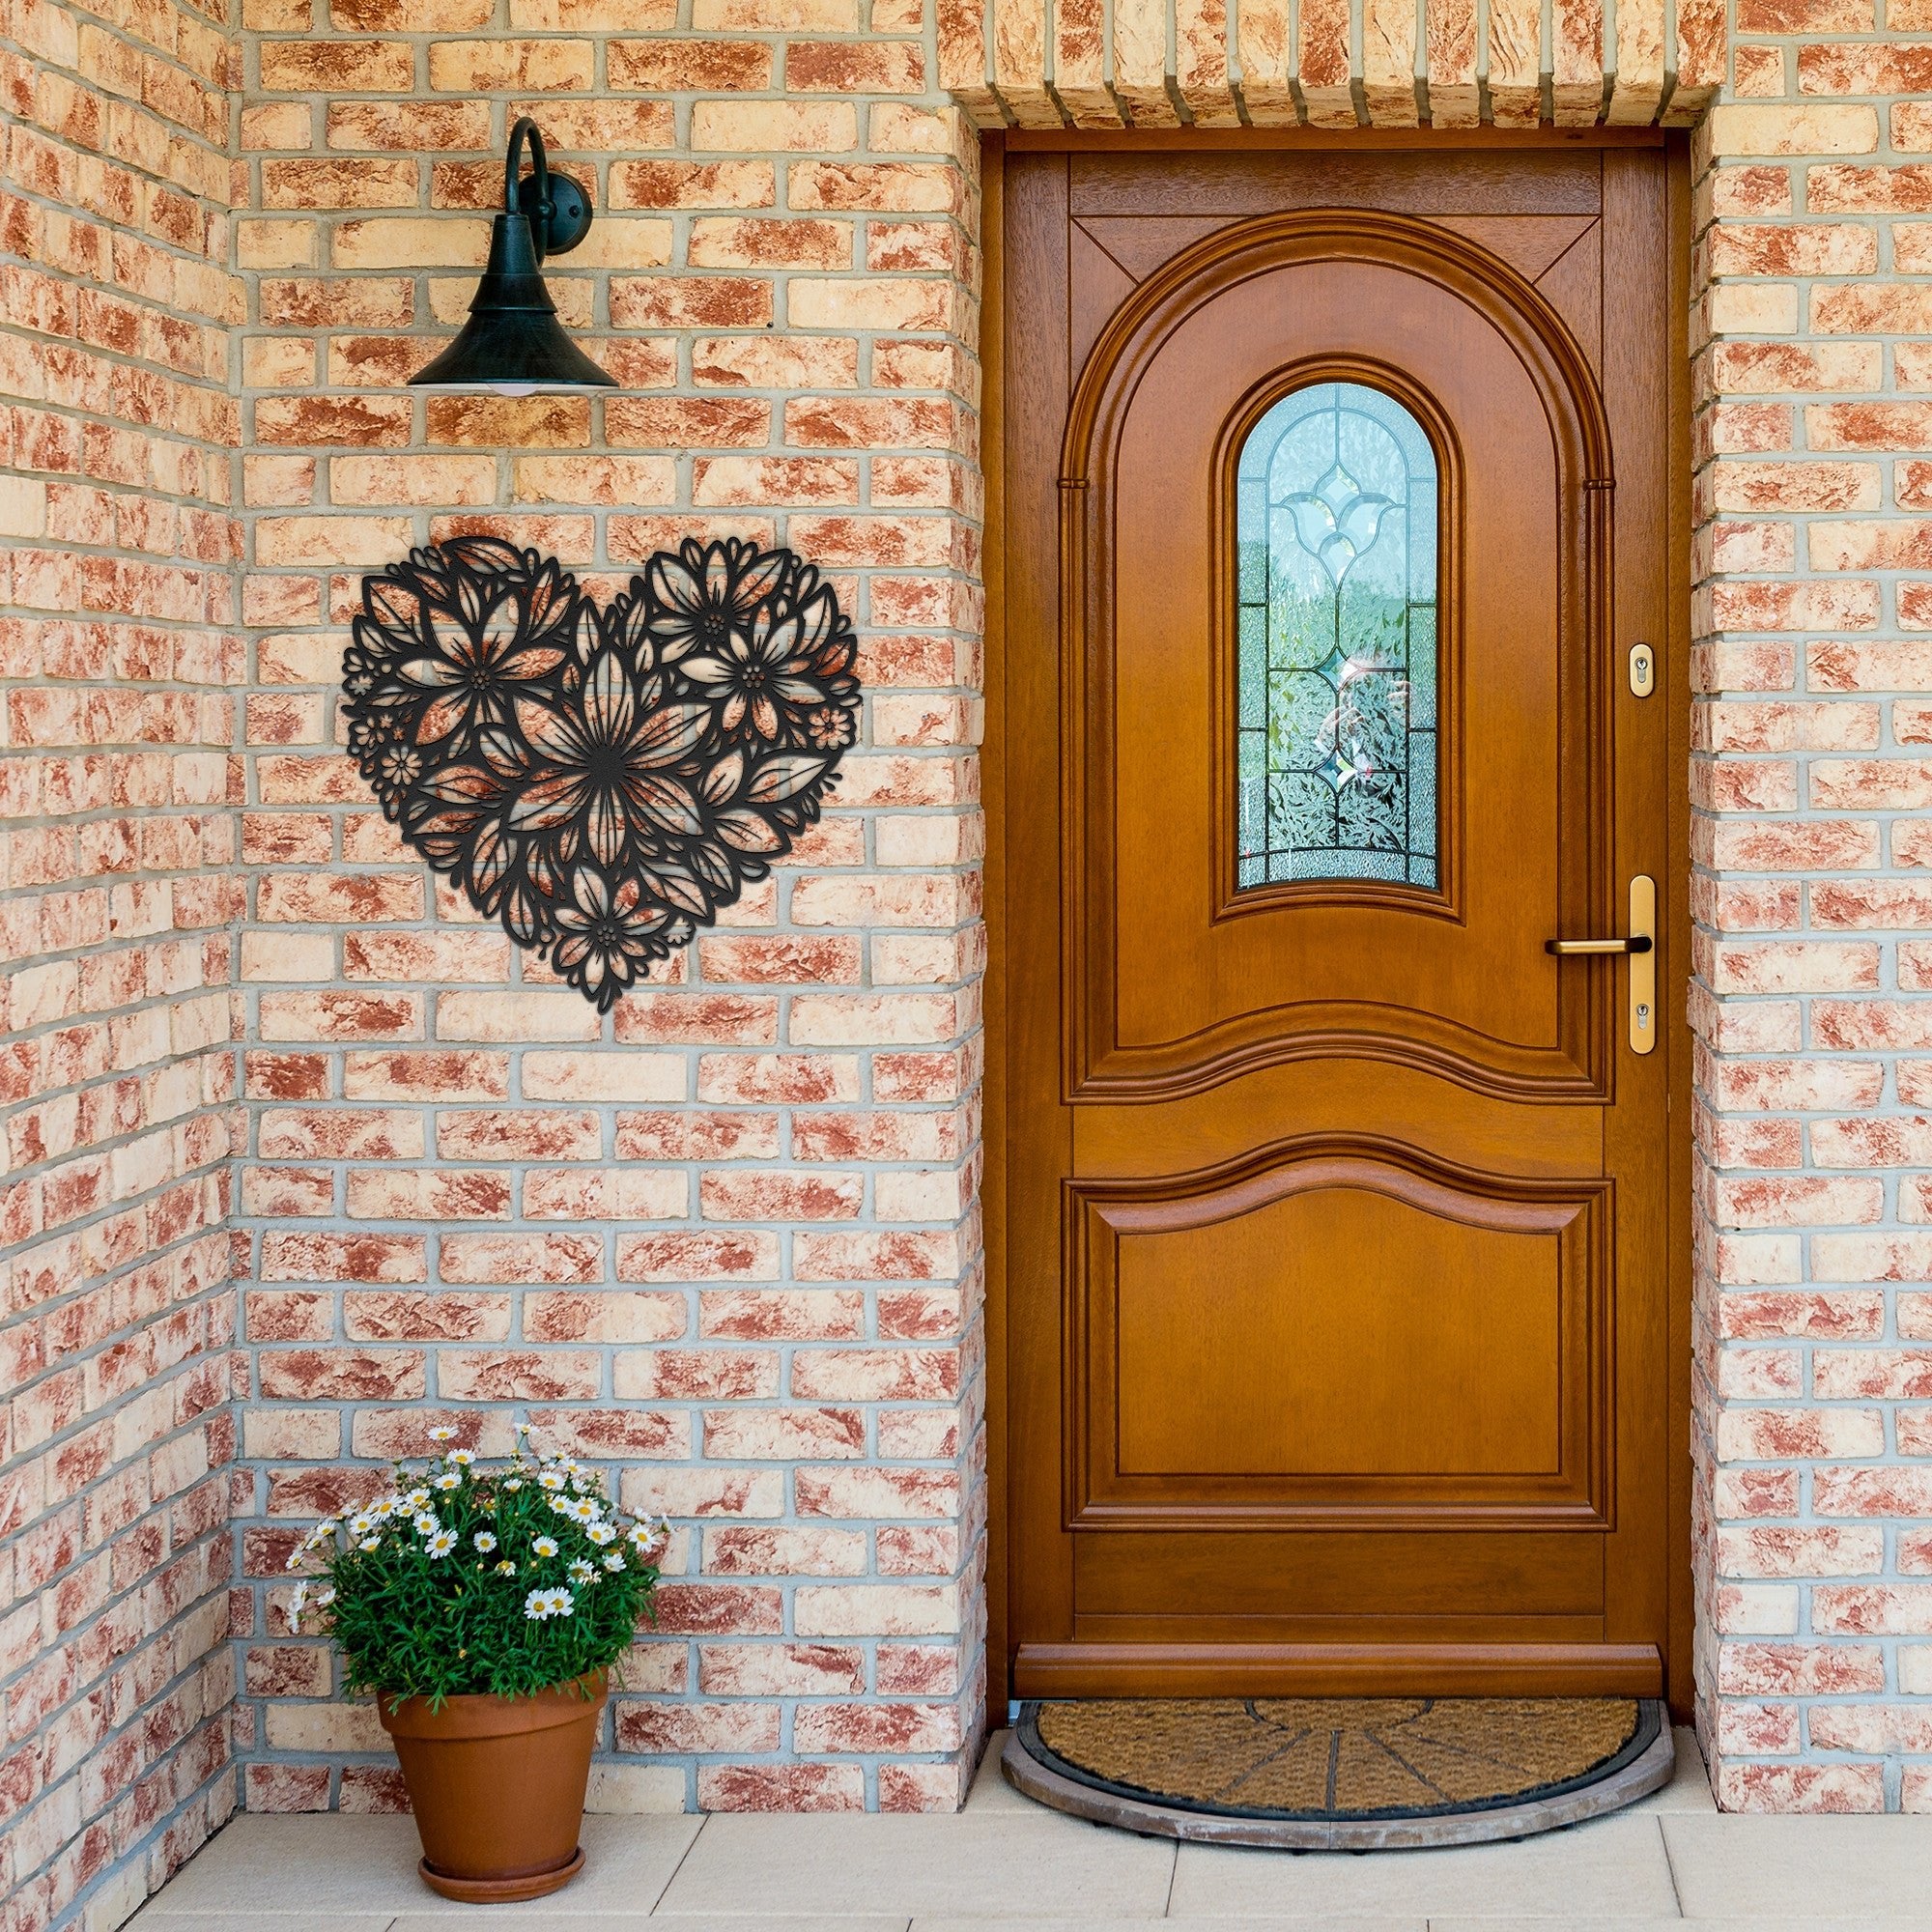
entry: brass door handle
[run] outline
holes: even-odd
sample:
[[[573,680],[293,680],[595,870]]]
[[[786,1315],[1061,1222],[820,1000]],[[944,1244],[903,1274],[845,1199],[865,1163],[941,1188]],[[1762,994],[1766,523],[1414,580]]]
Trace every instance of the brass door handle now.
[[[1620,938],[1552,939],[1546,942],[1546,952],[1560,956],[1630,955],[1631,964],[1628,976],[1628,1041],[1633,1054],[1648,1055],[1656,1046],[1656,890],[1654,880],[1645,874],[1633,875],[1629,891],[1629,936]]]

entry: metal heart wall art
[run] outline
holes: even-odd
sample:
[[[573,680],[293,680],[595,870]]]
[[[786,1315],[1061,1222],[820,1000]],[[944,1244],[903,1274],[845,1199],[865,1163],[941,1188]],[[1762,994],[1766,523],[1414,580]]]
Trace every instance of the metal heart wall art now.
[[[556,561],[493,537],[464,537],[423,548],[366,581],[343,666],[350,750],[404,840],[605,1011],[640,975],[741,896],[818,816],[842,753],[856,738],[859,697],[853,628],[815,568],[791,552],[730,539],[660,552],[605,610]]]

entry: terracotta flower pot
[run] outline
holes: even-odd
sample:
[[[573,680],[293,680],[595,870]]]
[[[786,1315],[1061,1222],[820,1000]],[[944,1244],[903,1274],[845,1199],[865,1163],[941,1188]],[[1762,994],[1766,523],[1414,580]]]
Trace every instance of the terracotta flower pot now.
[[[450,1697],[434,1713],[424,1697],[410,1697],[392,1711],[388,1698],[378,1698],[380,1717],[397,1750],[424,1851],[418,1869],[427,1884],[440,1895],[468,1902],[508,1902],[542,1896],[567,1884],[584,1862],[578,1840],[597,1728],[607,1698],[606,1673],[523,1699],[473,1693]]]

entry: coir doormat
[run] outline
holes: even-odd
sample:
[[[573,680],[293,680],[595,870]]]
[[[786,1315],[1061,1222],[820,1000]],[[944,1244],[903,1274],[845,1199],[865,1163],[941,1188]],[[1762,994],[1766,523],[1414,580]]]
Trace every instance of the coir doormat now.
[[[1674,1758],[1670,1728],[1662,1703],[1638,1699],[1477,1698],[1289,1698],[1067,1701],[1025,1704],[1003,1766],[1010,1782],[1046,1804],[1130,1829],[1180,1837],[1304,1849],[1397,1848],[1522,1836],[1621,1807],[1667,1781]]]

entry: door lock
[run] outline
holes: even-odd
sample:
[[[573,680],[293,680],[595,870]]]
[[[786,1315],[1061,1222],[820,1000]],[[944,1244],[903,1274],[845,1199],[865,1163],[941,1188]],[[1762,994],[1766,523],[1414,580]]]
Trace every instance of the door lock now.
[[[1632,645],[1629,654],[1629,684],[1632,695],[1638,698],[1648,697],[1654,690],[1655,676],[1655,657],[1651,646],[1646,642],[1639,641]]]
[[[1629,929],[1634,939],[1639,937],[1645,942],[1640,952],[1634,949],[1629,962],[1629,1044],[1634,1054],[1647,1055],[1656,1045],[1656,889],[1654,880],[1646,874],[1633,875],[1629,891]]]

